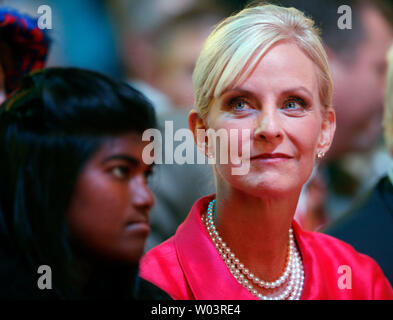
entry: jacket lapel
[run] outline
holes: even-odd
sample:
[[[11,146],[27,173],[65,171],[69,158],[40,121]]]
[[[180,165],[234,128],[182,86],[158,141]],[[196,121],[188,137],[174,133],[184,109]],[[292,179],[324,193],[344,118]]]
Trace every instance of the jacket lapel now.
[[[234,278],[221,258],[209,236],[201,219],[201,214],[205,212],[210,201],[214,198],[214,194],[200,199],[193,206],[190,213],[185,221],[178,230],[175,236],[175,245],[180,264],[195,299],[208,300],[233,300],[233,296],[240,300],[257,300],[257,298],[250,293]]]

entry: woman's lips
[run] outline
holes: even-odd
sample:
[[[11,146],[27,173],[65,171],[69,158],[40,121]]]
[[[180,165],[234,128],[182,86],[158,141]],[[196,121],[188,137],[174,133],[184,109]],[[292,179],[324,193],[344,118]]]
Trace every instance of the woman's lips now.
[[[136,221],[134,222],[130,222],[126,224],[125,229],[130,232],[147,233],[151,232],[150,231],[150,227],[148,222],[146,221]]]
[[[251,157],[251,161],[260,161],[266,163],[276,163],[284,161],[286,161],[292,158],[292,157],[286,154],[280,153],[264,153],[262,154],[261,154]]]

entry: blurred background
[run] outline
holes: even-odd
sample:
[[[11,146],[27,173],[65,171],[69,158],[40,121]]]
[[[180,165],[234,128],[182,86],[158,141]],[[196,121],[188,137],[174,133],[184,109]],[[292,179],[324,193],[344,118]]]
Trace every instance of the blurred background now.
[[[148,66],[152,53],[148,52],[153,41],[157,41],[157,33],[164,34],[176,29],[176,26],[170,26],[170,21],[190,11],[213,12],[220,10],[226,14],[241,9],[246,1],[224,0],[209,1],[199,0],[106,0],[50,0],[46,1],[38,0],[1,0],[0,5],[4,7],[10,7],[34,17],[39,17],[38,8],[42,5],[48,5],[52,10],[52,29],[49,33],[53,41],[46,66],[74,66],[93,69],[114,77],[141,76],[148,78],[152,76],[153,65]],[[143,57],[145,61],[138,55],[142,52],[149,55]],[[136,53],[135,59],[131,59],[129,54]],[[188,16],[190,20],[195,19],[192,13]],[[207,30],[212,26],[205,22]],[[182,20],[187,20],[186,15]]]

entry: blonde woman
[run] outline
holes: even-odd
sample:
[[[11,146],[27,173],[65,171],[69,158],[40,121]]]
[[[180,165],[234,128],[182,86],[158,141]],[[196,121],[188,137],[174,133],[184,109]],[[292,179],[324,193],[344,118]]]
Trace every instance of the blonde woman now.
[[[203,149],[208,156],[217,159],[214,165],[216,194],[197,200],[185,222],[178,229],[174,237],[148,252],[141,262],[141,276],[164,290],[174,299],[252,299],[273,300],[296,299],[382,299],[393,298],[393,291],[377,264],[370,258],[356,252],[351,246],[326,235],[303,231],[293,219],[301,188],[311,174],[316,158],[321,158],[328,150],[333,138],[335,129],[335,114],[331,106],[332,84],[326,55],[312,21],[297,10],[270,5],[259,5],[242,11],[219,24],[206,41],[194,71],[195,110],[189,114],[189,125],[195,136],[202,130],[237,132],[240,153],[240,163],[234,161],[224,162],[216,149]],[[248,163],[248,171],[234,175],[234,170]],[[228,154],[232,154],[231,145],[228,141]]]

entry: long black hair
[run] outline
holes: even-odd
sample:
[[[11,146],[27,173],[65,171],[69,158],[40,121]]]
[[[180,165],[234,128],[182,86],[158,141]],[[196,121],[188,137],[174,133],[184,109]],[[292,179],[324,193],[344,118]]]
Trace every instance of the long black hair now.
[[[19,90],[0,106],[0,239],[9,251],[19,255],[36,274],[39,265],[48,265],[52,268],[58,296],[66,298],[74,296],[70,284],[73,276],[70,272],[74,263],[65,217],[78,176],[85,163],[99,147],[105,137],[126,132],[136,132],[141,133],[146,129],[156,127],[154,109],[148,100],[138,91],[126,84],[115,81],[99,73],[75,68],[49,68],[31,74],[25,78]]]

